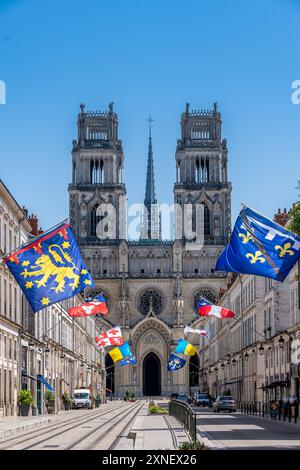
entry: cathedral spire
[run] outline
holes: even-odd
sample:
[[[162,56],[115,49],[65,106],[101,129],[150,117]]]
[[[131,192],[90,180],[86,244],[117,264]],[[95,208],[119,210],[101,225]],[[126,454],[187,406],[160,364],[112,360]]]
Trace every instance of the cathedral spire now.
[[[148,210],[151,209],[151,204],[157,204],[155,192],[154,166],[153,160],[152,137],[151,133],[152,127],[152,122],[154,121],[150,115],[147,121],[149,124],[149,140],[148,149],[147,172],[146,187],[144,203]]]
[[[160,228],[160,215],[159,215],[155,190],[154,164],[153,159],[152,136],[152,122],[155,120],[150,116],[146,119],[149,124],[149,140],[148,147],[147,170],[146,184],[144,204],[146,210],[143,216],[141,235],[142,239],[161,239]]]

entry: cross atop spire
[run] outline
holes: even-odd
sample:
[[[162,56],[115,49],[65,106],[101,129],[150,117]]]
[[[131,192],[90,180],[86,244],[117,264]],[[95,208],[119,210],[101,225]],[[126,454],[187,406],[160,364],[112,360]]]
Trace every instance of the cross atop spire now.
[[[149,116],[146,120],[149,124],[149,138],[151,138],[152,122],[154,122],[154,120],[151,116],[150,114]]]

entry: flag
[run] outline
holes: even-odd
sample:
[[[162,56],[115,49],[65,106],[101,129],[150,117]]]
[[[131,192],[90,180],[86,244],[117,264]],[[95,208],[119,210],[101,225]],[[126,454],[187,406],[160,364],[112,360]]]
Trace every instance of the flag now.
[[[114,328],[113,328],[105,332],[104,332],[95,338],[96,344],[97,342],[98,347],[104,347],[113,345],[117,346],[121,346],[124,342],[122,336],[121,328],[119,326]]]
[[[94,282],[85,265],[80,253],[72,231],[69,224],[64,223],[38,237],[33,241],[12,252],[4,258],[5,263],[15,278],[34,312],[36,312],[52,304],[62,301],[75,295],[87,287],[94,287]]]
[[[202,316],[215,316],[219,318],[234,318],[236,314],[232,311],[226,308],[212,304],[207,300],[203,298],[202,297],[199,301],[197,306],[198,310],[198,314]]]
[[[116,347],[114,348],[110,351],[108,353],[111,357],[114,363],[115,363],[120,360],[123,359],[128,356],[132,356],[133,354],[128,343],[127,342],[125,343],[119,347]]]
[[[128,356],[128,357],[120,361],[120,366],[124,366],[130,364],[135,364],[137,361],[135,356],[133,354],[132,356]]]
[[[175,350],[176,353],[179,353],[192,356],[196,354],[197,350],[192,344],[188,342],[183,339],[179,339],[178,342],[177,346]]]
[[[170,371],[178,370],[182,368],[186,364],[186,360],[175,355],[176,354],[171,353],[169,358],[168,361],[167,369]]]
[[[196,329],[189,326],[186,326],[184,329],[184,334],[187,335],[190,333],[200,334],[198,335],[205,337],[207,337],[208,339],[209,335],[208,332],[206,330],[202,329]]]
[[[107,315],[108,311],[106,300],[102,294],[96,297],[92,300],[93,299],[87,299],[85,303],[79,306],[78,306],[68,309],[68,313],[70,317],[83,317],[92,315],[96,314],[100,314]]]
[[[246,206],[244,206],[239,215],[236,221],[230,241],[218,259],[216,265],[216,271],[225,271],[258,275],[271,278],[282,282],[300,257],[300,238],[280,225],[263,216]]]

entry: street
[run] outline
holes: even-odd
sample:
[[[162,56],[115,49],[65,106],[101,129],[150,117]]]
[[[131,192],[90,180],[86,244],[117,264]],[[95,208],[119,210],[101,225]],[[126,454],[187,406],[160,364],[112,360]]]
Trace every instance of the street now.
[[[212,446],[212,448],[219,449],[237,449],[241,450],[246,449],[300,449],[300,424],[286,423],[243,414],[238,412],[234,413],[222,412],[218,413],[214,413],[211,409],[193,406],[193,410],[198,414],[197,419],[197,429],[199,433],[198,437],[207,438]]]

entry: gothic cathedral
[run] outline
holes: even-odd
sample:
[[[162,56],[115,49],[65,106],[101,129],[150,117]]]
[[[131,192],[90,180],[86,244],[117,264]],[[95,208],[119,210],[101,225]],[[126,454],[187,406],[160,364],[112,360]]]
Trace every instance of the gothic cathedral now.
[[[110,364],[110,356],[106,356],[107,376],[107,389],[121,398],[127,389],[137,396],[150,396],[169,395],[174,392],[189,393],[193,388],[198,390],[200,357],[193,356],[184,368],[172,373],[167,371],[167,361],[179,338],[183,338],[184,325],[199,326],[201,321],[196,312],[197,300],[201,295],[215,302],[227,284],[226,273],[214,272],[215,261],[229,239],[231,227],[231,185],[228,181],[226,140],[221,138],[221,116],[215,103],[212,110],[190,110],[188,103],[181,117],[181,138],[176,142],[175,165],[174,204],[181,208],[175,219],[175,240],[162,240],[160,212],[155,193],[151,122],[148,149],[148,159],[145,200],[145,212],[141,220],[141,235],[139,241],[126,240],[126,187],[123,180],[124,158],[122,143],[118,136],[118,117],[110,103],[107,111],[86,111],[82,104],[78,118],[78,138],[73,141],[72,158],[72,182],[69,187],[70,221],[86,264],[96,283],[96,292],[103,292],[108,302],[109,316],[101,321],[106,323],[106,329],[117,324],[122,327],[124,339],[129,342],[137,358],[137,364],[123,367]],[[199,249],[191,249],[190,241],[186,239],[183,225],[187,208],[193,212],[199,203],[204,209],[204,245]],[[203,339],[192,334],[188,340],[200,349]],[[114,224],[106,224],[108,214]]]

